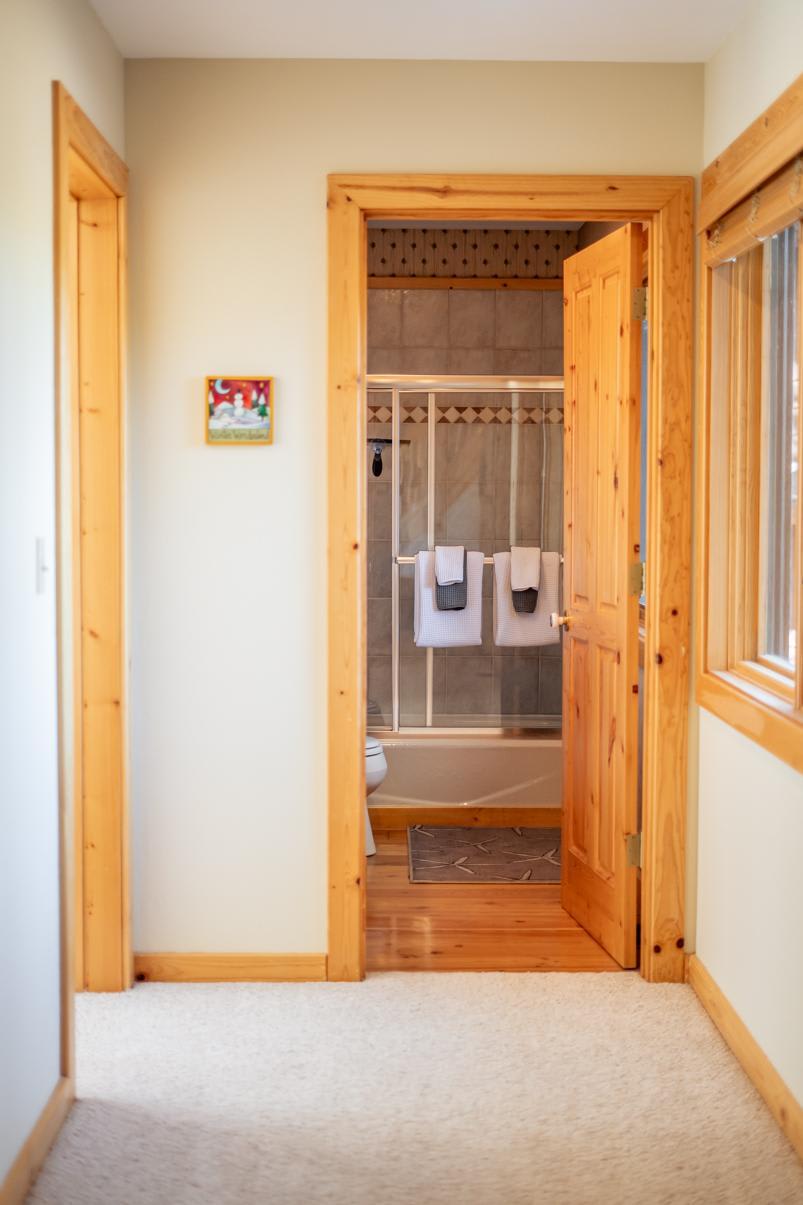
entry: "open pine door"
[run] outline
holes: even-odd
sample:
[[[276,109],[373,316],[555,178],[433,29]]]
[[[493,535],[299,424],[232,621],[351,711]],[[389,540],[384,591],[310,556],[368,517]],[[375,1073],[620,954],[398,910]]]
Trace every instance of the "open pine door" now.
[[[637,868],[628,864],[627,837],[637,831],[638,655],[638,592],[632,588],[631,566],[639,561],[640,322],[632,318],[633,290],[641,281],[641,230],[628,224],[565,261],[565,443],[563,708],[564,782],[562,905],[624,968],[637,965]]]

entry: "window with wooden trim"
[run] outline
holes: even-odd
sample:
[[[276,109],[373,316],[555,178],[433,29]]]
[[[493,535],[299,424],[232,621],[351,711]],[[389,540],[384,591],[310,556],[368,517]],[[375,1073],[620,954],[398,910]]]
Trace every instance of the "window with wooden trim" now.
[[[798,445],[799,437],[798,292],[800,241],[797,222],[768,237],[764,242],[714,269],[712,285],[712,411],[721,426],[717,447],[712,447],[712,467],[718,469],[717,479],[727,483],[727,497],[720,498],[717,540],[727,544],[726,600],[726,607],[710,621],[722,628],[722,639],[711,636],[720,647],[718,662],[723,666],[789,698],[794,698],[800,592],[798,588],[799,534]]]
[[[706,707],[803,771],[803,655],[800,648],[803,623],[803,503],[800,484],[800,454],[803,443],[800,368],[803,322],[803,163],[798,155],[707,228],[703,244],[702,314],[705,393],[700,436],[700,659],[697,698]],[[797,118],[803,141],[803,116]]]

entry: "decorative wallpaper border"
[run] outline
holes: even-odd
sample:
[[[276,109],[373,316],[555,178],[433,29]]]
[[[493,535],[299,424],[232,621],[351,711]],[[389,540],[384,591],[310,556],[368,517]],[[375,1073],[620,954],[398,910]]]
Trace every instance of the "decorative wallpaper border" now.
[[[504,425],[562,424],[564,420],[563,407],[553,406],[546,410],[540,407],[522,407],[514,411],[505,406],[489,407],[462,405],[436,405],[437,423],[491,424]],[[401,406],[401,423],[426,424],[428,416],[426,408],[419,406],[409,407]],[[374,406],[368,405],[367,423],[390,423],[392,416],[390,408],[384,405]]]
[[[474,278],[546,279],[563,277],[563,260],[577,251],[578,230],[508,229],[488,229],[474,228],[437,230],[420,228],[370,228],[368,232],[368,277]]]

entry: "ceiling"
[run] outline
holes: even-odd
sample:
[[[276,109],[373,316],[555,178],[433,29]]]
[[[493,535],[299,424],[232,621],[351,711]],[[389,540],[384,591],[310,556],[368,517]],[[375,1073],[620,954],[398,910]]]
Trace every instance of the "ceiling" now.
[[[125,57],[413,59],[541,61],[699,62],[711,58],[751,5],[751,0],[562,0],[406,0],[400,5],[370,0],[212,0],[90,0]]]

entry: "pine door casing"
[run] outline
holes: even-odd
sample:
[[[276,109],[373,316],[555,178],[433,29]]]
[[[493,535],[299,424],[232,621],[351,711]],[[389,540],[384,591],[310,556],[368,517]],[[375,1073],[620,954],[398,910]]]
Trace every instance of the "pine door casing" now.
[[[365,525],[365,353],[367,220],[416,222],[423,221],[634,221],[649,226],[649,415],[647,439],[647,599],[644,682],[643,843],[641,898],[641,973],[652,982],[684,980],[685,839],[691,536],[691,459],[693,232],[693,181],[687,177],[595,175],[353,174],[329,176],[329,430],[328,515],[329,561],[328,744],[329,914],[328,978],[346,980],[361,979],[365,972],[364,752],[366,636],[363,595],[366,570]]]
[[[59,434],[59,567],[60,719],[63,874],[63,998],[65,1062],[71,1063],[71,990],[120,991],[132,984],[128,858],[124,580],[124,388],[127,168],[59,83],[54,89],[58,424]]]

